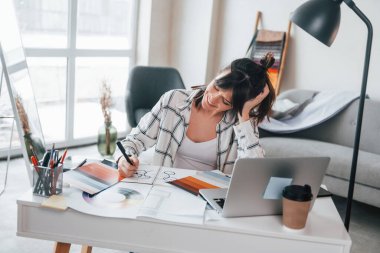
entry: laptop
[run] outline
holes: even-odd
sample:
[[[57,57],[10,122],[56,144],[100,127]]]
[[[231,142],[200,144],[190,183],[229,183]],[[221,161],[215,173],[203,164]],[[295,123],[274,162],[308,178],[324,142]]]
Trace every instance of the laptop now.
[[[326,170],[330,160],[330,157],[293,157],[291,158],[239,158],[235,163],[234,168],[229,187],[228,189],[201,189],[200,194],[214,209],[224,217],[239,217],[246,216],[275,215],[282,214],[282,191],[284,187],[291,184],[302,185],[307,184],[311,186],[313,197],[310,210],[316,198]]]

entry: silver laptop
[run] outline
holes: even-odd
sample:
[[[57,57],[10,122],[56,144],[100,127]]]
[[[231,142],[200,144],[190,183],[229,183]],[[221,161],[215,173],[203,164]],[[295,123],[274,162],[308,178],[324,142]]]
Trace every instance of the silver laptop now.
[[[313,197],[312,206],[318,193],[321,183],[330,160],[330,157],[296,157],[292,158],[244,158],[238,159],[235,163],[231,181],[228,189],[201,189],[200,194],[210,205],[224,217],[258,216],[259,215],[274,215],[282,213],[282,191],[284,187],[291,184],[302,185],[307,184],[311,186]]]

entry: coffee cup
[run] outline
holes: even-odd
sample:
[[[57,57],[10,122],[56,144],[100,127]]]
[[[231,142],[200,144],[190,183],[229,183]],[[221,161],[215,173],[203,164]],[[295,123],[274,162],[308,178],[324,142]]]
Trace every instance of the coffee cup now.
[[[301,229],[305,227],[306,222],[311,203],[313,196],[310,185],[305,184],[304,186],[298,185],[291,185],[284,187],[282,194],[283,198],[283,225],[289,228],[294,229]]]

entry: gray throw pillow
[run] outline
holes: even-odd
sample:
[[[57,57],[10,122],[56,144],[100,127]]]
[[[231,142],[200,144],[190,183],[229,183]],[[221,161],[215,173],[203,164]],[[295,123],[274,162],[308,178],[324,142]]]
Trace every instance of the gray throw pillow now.
[[[299,98],[294,99],[297,94],[297,90],[293,90],[287,93],[282,96],[280,95],[276,100],[274,105],[273,105],[271,117],[277,120],[286,120],[294,117],[301,113],[304,108],[313,100],[315,96],[318,92],[310,92],[307,94],[304,93],[298,97]]]

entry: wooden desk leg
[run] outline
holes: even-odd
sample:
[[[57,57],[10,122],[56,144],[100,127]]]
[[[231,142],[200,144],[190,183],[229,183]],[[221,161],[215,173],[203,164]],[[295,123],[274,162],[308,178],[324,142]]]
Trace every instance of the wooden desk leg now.
[[[82,253],[91,253],[92,251],[92,246],[84,245],[82,245],[81,252]]]
[[[68,243],[56,242],[54,248],[54,253],[69,253],[71,245],[72,244]]]

